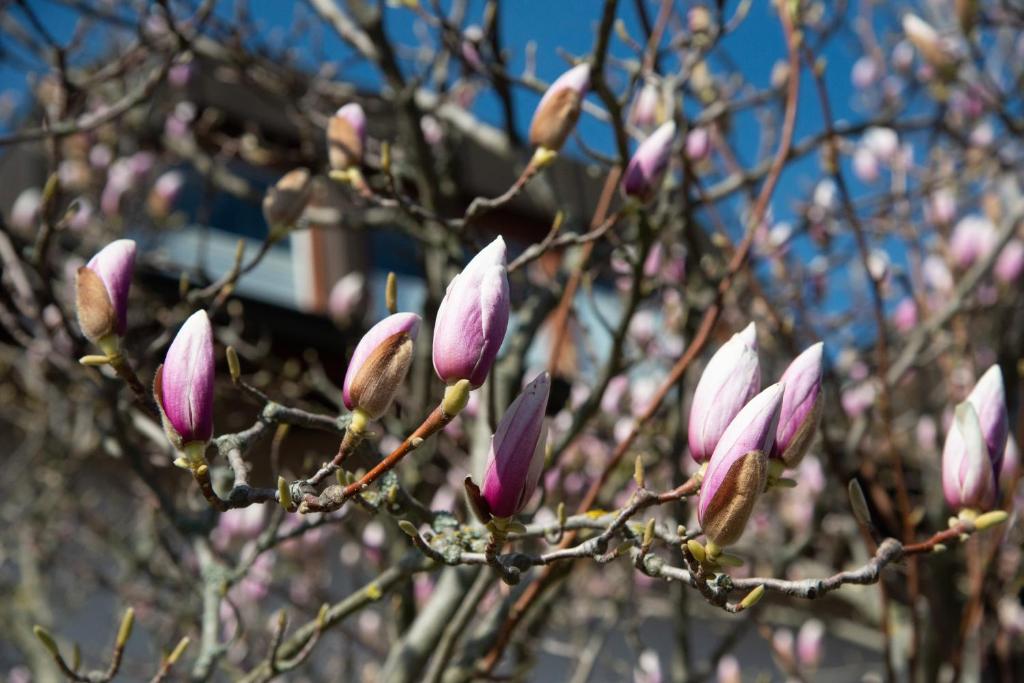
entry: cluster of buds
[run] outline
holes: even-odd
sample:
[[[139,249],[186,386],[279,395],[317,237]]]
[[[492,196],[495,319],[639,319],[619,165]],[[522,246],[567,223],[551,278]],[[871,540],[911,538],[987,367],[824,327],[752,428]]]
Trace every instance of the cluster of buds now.
[[[576,66],[564,73],[547,89],[534,113],[529,132],[530,143],[537,148],[533,163],[539,167],[550,162],[561,148],[575,126],[582,110],[582,102],[589,88],[591,71],[589,64],[584,63]]]
[[[954,420],[947,434],[942,456],[942,477],[943,491],[947,502],[953,510],[963,515],[971,516],[991,509],[997,501],[998,487],[997,482],[1008,440],[1008,419],[1002,374],[998,366],[993,364],[984,374],[972,390],[965,401],[956,407]]]
[[[691,456],[705,468],[698,507],[698,517],[709,543],[707,556],[713,560],[720,548],[736,542],[743,531],[754,504],[761,493],[777,481],[784,470],[795,468],[805,455],[816,433],[823,409],[822,380],[823,346],[820,342],[811,346],[792,361],[779,382],[759,393],[760,377],[755,326],[751,324],[736,334],[713,355],[699,381],[693,397],[688,428]]]

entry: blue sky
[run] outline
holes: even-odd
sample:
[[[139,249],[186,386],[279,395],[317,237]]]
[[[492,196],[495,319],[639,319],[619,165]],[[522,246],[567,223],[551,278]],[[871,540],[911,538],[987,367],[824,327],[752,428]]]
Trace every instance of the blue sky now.
[[[526,46],[532,41],[536,46],[536,73],[542,80],[552,80],[568,66],[563,54],[582,56],[591,52],[602,4],[594,0],[516,0],[503,2],[501,23],[512,72],[520,72],[525,64]],[[328,27],[315,25],[295,36],[288,32],[296,19],[312,20],[312,11],[300,0],[252,0],[248,6],[261,27],[260,40],[295,52],[310,70],[320,67],[318,54],[340,66],[337,77],[373,89],[380,80],[373,68],[353,63],[351,50],[340,41]],[[719,60],[711,62],[712,73],[721,74],[735,68],[755,87],[767,86],[773,65],[784,56],[780,24],[769,2],[754,1],[747,19],[722,44],[729,63]],[[820,54],[827,62],[826,78],[837,120],[857,120],[861,118],[850,82],[850,70],[859,50],[857,40],[848,26],[844,26]],[[821,174],[816,154],[788,165],[775,195],[771,210],[776,221],[790,219],[797,201],[805,199]],[[58,40],[67,40],[74,30],[75,13],[50,0],[27,0]],[[748,115],[733,120],[733,146],[744,163],[750,163],[763,135],[758,120]],[[412,46],[423,32],[415,13],[403,8],[388,8],[386,18],[388,33],[401,44]],[[817,98],[809,78],[803,78],[796,139],[823,129]],[[613,151],[610,128],[585,114],[579,125],[579,133],[588,146],[603,152]],[[34,76],[31,69],[4,63],[0,68],[0,89],[21,96]],[[515,95],[518,129],[524,134],[539,95],[516,88]],[[485,95],[476,100],[473,111],[485,121],[499,124],[503,120],[495,96]],[[643,36],[634,1],[621,0],[618,15],[632,36]],[[875,7],[875,24],[895,24],[898,7]],[[484,2],[471,0],[466,23],[480,23]],[[613,38],[611,52],[613,58],[629,59],[634,56],[625,44]],[[217,14],[229,21],[235,9],[234,1],[221,0]],[[850,293],[838,290],[833,304],[840,309]],[[93,48],[99,52],[110,42],[93,36]],[[690,114],[699,110],[698,102],[681,103]],[[659,3],[648,0],[649,14],[653,20]],[[793,248],[798,256],[808,248],[798,241]],[[727,16],[731,16],[738,3],[726,2]],[[853,180],[855,192],[865,189]],[[670,27],[664,42],[670,40],[673,32]],[[689,7],[691,3],[676,3],[680,7]],[[736,233],[742,228],[736,220]],[[20,12],[16,6],[7,11]]]

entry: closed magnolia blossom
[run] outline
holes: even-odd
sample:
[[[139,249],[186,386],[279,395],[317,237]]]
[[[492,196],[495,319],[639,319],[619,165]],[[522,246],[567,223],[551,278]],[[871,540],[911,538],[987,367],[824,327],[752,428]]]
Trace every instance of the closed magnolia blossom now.
[[[998,256],[993,272],[997,280],[1005,284],[1011,284],[1017,281],[1024,270],[1024,241],[1014,239],[1007,243]]]
[[[378,322],[363,336],[353,353],[343,383],[343,401],[348,410],[360,412],[367,419],[377,419],[388,409],[408,371],[413,357],[413,345],[419,329],[420,317],[413,313],[396,313]]]
[[[821,388],[823,353],[823,343],[819,342],[811,346],[794,359],[780,379],[785,389],[772,457],[781,460],[788,469],[798,465],[806,453],[816,433],[823,411],[823,396]]]
[[[948,44],[931,25],[916,15],[908,12],[902,16],[902,24],[905,35],[910,42],[919,52],[924,60],[937,69],[945,69],[954,65],[957,57]]]
[[[1002,375],[998,365],[993,365],[987,370],[964,402],[957,406],[954,420],[947,434],[942,457],[942,474],[943,490],[948,504],[956,511],[967,509],[984,511],[994,505],[997,492],[996,481],[1005,451],[1008,435],[1008,420]]]
[[[79,323],[83,333],[90,341],[102,347],[111,345],[114,337],[122,337],[126,330],[128,298],[136,256],[136,243],[129,239],[121,239],[110,243],[99,252],[84,266],[78,270],[76,277],[76,306]]]
[[[756,327],[751,322],[744,330],[736,334],[712,356],[699,380],[693,395],[688,424],[688,441],[692,457],[699,463],[706,462],[710,458],[726,428],[743,407],[760,388],[760,369],[757,353]]]
[[[728,425],[708,463],[699,494],[698,507],[698,520],[709,543],[709,549],[725,547],[736,542],[742,534],[755,504],[766,484],[768,471],[767,455],[772,449],[783,401],[784,387],[780,382],[767,388],[749,401]]]
[[[533,146],[555,152],[559,151],[578,120],[582,107],[582,101],[589,88],[590,82],[590,65],[585,63],[576,66],[561,75],[546,91],[536,109],[530,127],[530,141]]]
[[[200,310],[189,317],[176,335],[167,352],[164,362],[157,370],[154,382],[154,396],[162,414],[165,431],[174,446],[188,456],[193,465],[201,461],[206,443],[212,438],[215,367],[212,327],[205,311]]]
[[[363,159],[366,133],[366,117],[363,108],[357,103],[351,103],[341,106],[328,122],[327,137],[330,167],[335,170],[342,170],[361,165]]]
[[[960,220],[954,228],[950,240],[949,248],[955,265],[962,269],[967,269],[979,260],[989,254],[993,248],[997,237],[995,227],[987,218],[977,215],[969,215]]]
[[[1020,475],[1021,459],[1021,454],[1015,437],[1009,433],[1001,465],[998,474],[998,484],[1003,495],[1010,496],[1017,480]]]
[[[483,499],[487,504],[489,513],[496,518],[507,518],[519,513],[529,500],[537,486],[544,463],[547,431],[545,417],[550,387],[550,379],[547,372],[543,372],[526,386],[505,412],[492,438],[480,492]]]
[[[635,98],[631,113],[633,124],[640,128],[648,129],[654,127],[657,123],[661,106],[661,96],[658,86],[652,82],[647,82],[642,87]]]
[[[624,173],[622,183],[623,193],[628,197],[633,197],[645,202],[650,200],[660,189],[668,168],[676,131],[675,122],[669,121],[663,124],[640,145],[628,164]]]
[[[278,233],[291,227],[301,218],[312,193],[312,180],[309,171],[303,167],[291,171],[280,178],[276,184],[267,191],[262,203],[264,217],[273,234]]]
[[[437,312],[432,351],[433,365],[439,377],[449,386],[465,378],[473,388],[481,386],[488,375],[504,339],[509,319],[510,303],[509,287],[505,265],[506,251],[504,240],[499,236],[471,260],[464,270],[455,277],[449,285]]]

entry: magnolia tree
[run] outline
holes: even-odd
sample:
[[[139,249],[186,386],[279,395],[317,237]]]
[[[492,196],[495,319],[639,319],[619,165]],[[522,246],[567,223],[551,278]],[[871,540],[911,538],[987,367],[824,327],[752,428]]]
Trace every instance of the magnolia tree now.
[[[12,154],[31,145],[49,168],[44,184],[17,197],[0,232],[4,451],[0,663],[9,681],[206,680],[735,680],[762,675],[919,680],[1018,680],[1024,672],[1019,460],[1013,428],[1022,335],[1021,63],[1024,14],[1014,3],[947,0],[911,3],[687,3],[647,0],[574,4],[588,48],[576,54],[502,30],[512,11],[546,19],[532,3],[308,1],[276,35],[245,6],[202,2],[117,3],[14,3],[4,18],[5,60],[33,72],[29,114],[0,139]],[[375,293],[358,272],[339,281],[330,308],[352,343],[314,351],[268,340],[236,290],[282,240],[308,227],[326,189],[343,198],[345,229],[361,237],[387,223],[415,247],[425,295],[418,311],[398,310],[397,278]],[[266,237],[225,272],[189,268],[176,291],[156,274],[176,276],[147,244],[178,227],[184,169],[203,180],[202,207],[223,193],[262,204]],[[280,96],[301,140],[285,143],[259,129],[221,127],[217,105],[187,98],[194,78]],[[467,141],[484,146],[520,175],[501,196],[465,198],[453,149]],[[549,191],[552,226],[532,244],[502,229],[503,211],[536,189]],[[592,207],[562,202],[552,172],[568,158],[600,180],[601,194]],[[323,63],[324,36],[379,92],[358,91]],[[295,166],[265,193],[237,168]],[[395,126],[375,136],[369,105],[389,107]],[[385,295],[386,317],[362,316],[367,294]],[[562,75],[535,68],[538,50],[562,60]],[[475,102],[485,95],[500,105],[486,122]],[[535,107],[523,142],[516,108]]]

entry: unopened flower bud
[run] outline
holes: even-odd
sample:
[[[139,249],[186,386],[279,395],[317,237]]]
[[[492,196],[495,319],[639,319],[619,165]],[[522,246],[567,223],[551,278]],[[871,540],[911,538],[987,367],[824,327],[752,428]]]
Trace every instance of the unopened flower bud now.
[[[1024,242],[1018,239],[1014,239],[1007,243],[998,256],[993,272],[997,280],[1005,284],[1011,284],[1017,281],[1024,270]]]
[[[112,335],[122,336],[126,330],[128,297],[135,264],[136,246],[134,240],[122,239],[112,242],[94,256],[86,265],[78,270],[76,280],[76,304],[79,323],[85,337],[95,344],[106,344]]]
[[[688,440],[691,454],[695,461],[702,463],[710,458],[726,428],[743,407],[760,388],[760,370],[757,353],[756,327],[751,323],[741,332],[736,334],[712,356],[699,380],[693,395],[688,426]]]
[[[650,200],[660,189],[668,168],[676,131],[675,123],[669,120],[661,126],[640,145],[628,164],[624,173],[622,183],[623,193],[629,197],[635,197],[645,202]]]
[[[657,124],[661,107],[661,96],[657,85],[652,82],[646,82],[636,96],[631,113],[634,125],[640,128],[649,129]]]
[[[796,467],[804,457],[816,433],[823,409],[823,395],[821,390],[823,345],[820,341],[808,348],[792,362],[781,377],[780,382],[785,385],[785,389],[772,457],[781,459],[789,469]]]
[[[309,170],[302,168],[291,171],[281,177],[275,185],[268,190],[263,200],[262,206],[264,217],[272,232],[285,230],[291,227],[301,218],[312,193],[312,182]]]
[[[989,254],[995,245],[996,237],[995,227],[988,219],[978,215],[971,215],[963,218],[955,225],[950,241],[950,251],[956,266],[962,269],[967,269],[979,260]]]
[[[583,63],[576,66],[561,75],[546,91],[535,111],[530,128],[530,141],[532,145],[554,152],[559,151],[578,120],[582,107],[582,102],[590,84],[590,64]]]
[[[825,629],[824,625],[820,620],[812,618],[804,622],[798,632],[796,642],[796,653],[801,666],[814,671],[820,664],[823,654]]]
[[[481,493],[489,508],[490,514],[498,518],[510,517],[521,511],[534,492],[544,464],[547,436],[545,416],[550,388],[549,374],[544,371],[526,386],[505,412],[492,438],[481,489]]]
[[[948,42],[944,40],[933,27],[915,14],[908,13],[903,15],[902,24],[905,35],[910,42],[919,52],[924,60],[933,67],[940,70],[947,69],[955,64],[956,56]]]
[[[784,394],[784,387],[781,383],[772,385],[750,400],[728,425],[709,461],[700,491],[698,505],[698,519],[709,542],[719,547],[733,544],[740,538],[758,497],[765,487],[768,471],[766,455],[773,446]]]
[[[357,103],[350,103],[341,107],[331,118],[328,123],[327,138],[330,165],[332,169],[343,170],[362,164],[364,152],[366,132],[366,117],[363,108]]]
[[[377,419],[388,409],[411,365],[414,345],[421,318],[413,313],[396,313],[380,321],[363,336],[352,355],[343,384],[343,401],[348,410],[359,410],[370,419]]]
[[[686,138],[685,147],[686,155],[691,161],[698,162],[704,160],[709,155],[711,148],[711,137],[706,127],[697,127],[689,131]]]
[[[362,272],[353,271],[340,278],[332,288],[328,300],[328,311],[332,319],[341,327],[345,327],[362,318],[367,308],[366,279]]]
[[[949,430],[943,450],[942,471],[943,490],[948,504],[955,510],[969,509],[982,510],[990,508],[995,502],[997,492],[996,481],[1005,451],[1008,435],[1008,421],[1002,377],[999,367],[994,364],[981,378],[966,400],[956,408],[954,421]]]
[[[147,203],[150,214],[156,217],[165,217],[170,213],[185,184],[184,175],[180,171],[172,170],[164,173],[156,180],[148,197]]]
[[[448,385],[467,378],[473,388],[479,387],[488,375],[504,339],[509,319],[510,299],[505,261],[506,247],[503,239],[498,237],[472,259],[463,271],[455,277],[449,285],[437,312],[432,351],[433,365],[439,377]]]
[[[169,347],[164,362],[157,370],[154,381],[154,397],[161,411],[166,433],[174,446],[188,455],[197,446],[199,456],[213,434],[213,415],[215,364],[212,327],[205,311],[201,309],[188,318]]]

